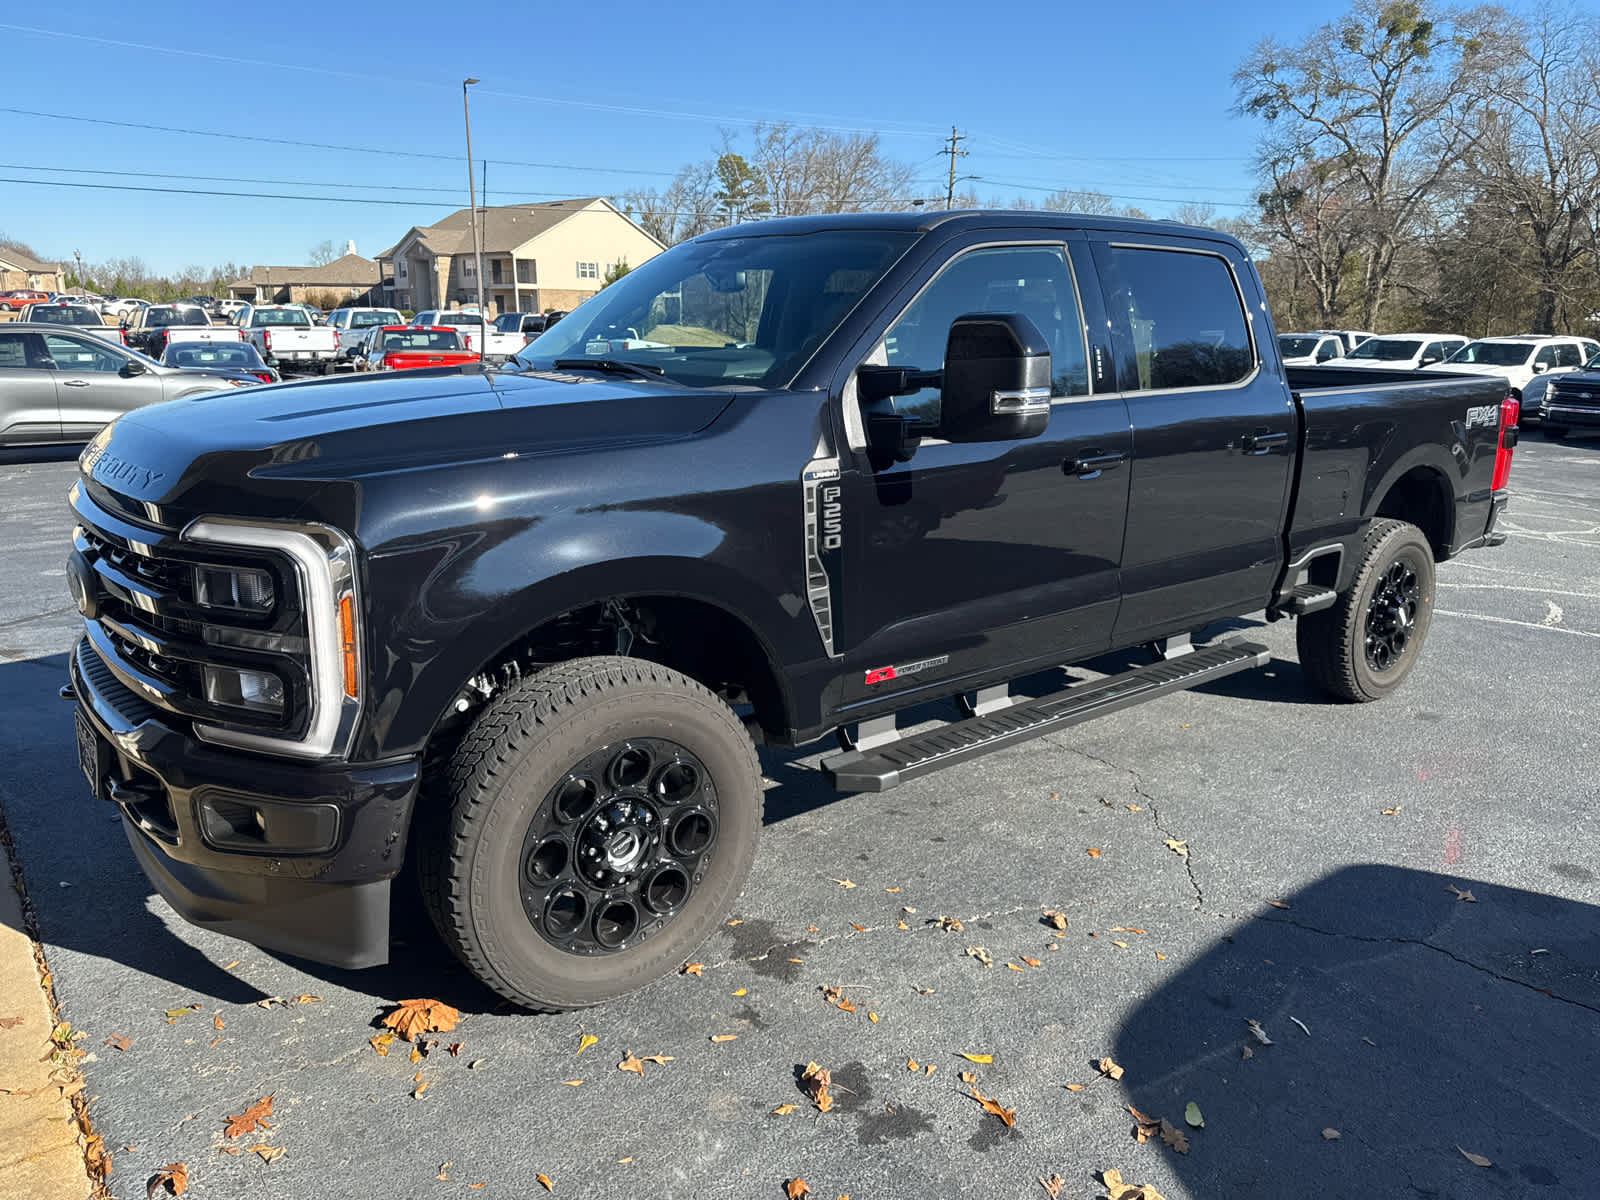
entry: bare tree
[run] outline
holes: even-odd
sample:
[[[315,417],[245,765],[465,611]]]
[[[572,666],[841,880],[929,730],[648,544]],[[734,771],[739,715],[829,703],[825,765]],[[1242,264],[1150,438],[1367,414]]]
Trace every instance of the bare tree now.
[[[1375,328],[1399,254],[1419,242],[1430,220],[1427,210],[1478,140],[1476,119],[1487,105],[1489,76],[1507,57],[1506,14],[1493,6],[1447,14],[1432,0],[1357,0],[1347,14],[1293,46],[1263,40],[1234,73],[1239,111],[1262,118],[1273,129],[1268,141],[1272,161],[1287,157],[1290,170],[1325,163],[1347,176],[1338,189],[1358,202],[1362,244],[1360,320],[1365,328]]]
[[[327,264],[334,261],[340,256],[333,240],[329,239],[316,244],[307,251],[308,262],[312,265],[318,266]]]
[[[901,207],[912,190],[914,173],[909,166],[884,157],[876,134],[838,134],[779,123],[756,125],[752,131],[754,146],[749,162],[765,181],[767,198],[772,216],[883,210]]]
[[[709,230],[718,224],[716,161],[684,165],[664,190],[643,189],[630,192],[616,198],[617,205],[650,234],[668,246]]]

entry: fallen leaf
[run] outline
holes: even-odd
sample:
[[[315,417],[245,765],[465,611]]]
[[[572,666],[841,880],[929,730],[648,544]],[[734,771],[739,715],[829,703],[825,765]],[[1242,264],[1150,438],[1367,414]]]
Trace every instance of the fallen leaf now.
[[[553,1192],[553,1184],[549,1177],[543,1173],[536,1173],[535,1177],[537,1182],[544,1187],[547,1192]]]
[[[1246,1019],[1248,1032],[1262,1045],[1269,1045],[1274,1044],[1262,1026],[1260,1022],[1254,1019]]]
[[[643,1077],[643,1061],[628,1051],[623,1060],[618,1063],[618,1071],[630,1071]]]
[[[1127,942],[1120,940],[1113,939],[1112,944],[1117,946],[1120,948],[1127,948],[1128,944]]]
[[[1011,962],[1007,962],[1006,965],[1008,969],[1021,972],[1023,968]]]
[[[114,1032],[104,1040],[103,1045],[114,1048],[120,1052],[125,1052],[130,1048],[131,1040],[127,1035]]]
[[[774,1115],[788,1115],[797,1109],[798,1105],[791,1103],[785,1103],[778,1106],[772,1111]]]
[[[829,1091],[832,1083],[830,1069],[820,1067],[816,1062],[810,1062],[802,1073],[800,1082],[801,1086],[819,1110],[825,1113],[831,1109],[833,1101]]]
[[[170,1020],[175,1019],[199,1008],[198,1004],[165,1010],[165,1016]]]
[[[1267,900],[1266,903],[1276,908],[1286,910],[1290,908],[1288,904],[1278,900]]]
[[[154,1196],[159,1189],[165,1187],[169,1195],[177,1196],[183,1194],[187,1186],[187,1164],[180,1161],[167,1164],[158,1170],[147,1183],[147,1200]]]
[[[1128,803],[1123,806],[1130,812],[1138,812],[1143,811],[1142,807],[1136,804]]]
[[[598,1036],[591,1034],[585,1033],[580,1036],[579,1046],[574,1056],[581,1054],[585,1050],[599,1041]]]
[[[735,927],[744,923],[743,919],[735,918],[727,921],[726,925],[730,927]]]
[[[485,1064],[487,1060],[484,1058],[480,1058],[469,1061],[468,1070],[476,1070],[480,1067]]]
[[[849,922],[849,924],[854,931],[862,932],[866,931],[867,927],[854,921]]]
[[[1184,1117],[1187,1124],[1192,1127],[1203,1128],[1205,1123],[1201,1111],[1196,1102],[1190,1101],[1185,1108]]]
[[[214,1028],[220,1031],[224,1029],[225,1025],[219,1013],[213,1016],[213,1022]]]
[[[269,1094],[260,1098],[241,1113],[228,1116],[224,1136],[231,1139],[257,1128],[270,1129],[265,1119],[272,1113],[273,1094]]]
[[[583,1079],[567,1079],[561,1081],[563,1085],[570,1086],[581,1086]]]
[[[1322,1129],[1321,1135],[1324,1140],[1338,1140],[1341,1136],[1340,1130],[1330,1127]]]
[[[1247,1045],[1242,1047],[1242,1059],[1250,1059],[1254,1057],[1254,1051]]]
[[[23,1023],[24,1019],[20,1016],[7,1016],[5,1017],[0,1017],[0,1029],[12,1029]]]
[[[1092,858],[1099,858],[1102,854],[1102,849],[1095,847],[1090,847],[1085,850],[1087,855]]]
[[[1102,1075],[1114,1080],[1120,1080],[1124,1074],[1124,1068],[1109,1057],[1101,1057],[1095,1064],[1096,1068]]]
[[[987,1097],[973,1088],[969,1086],[969,1094],[978,1101],[985,1111],[997,1116],[1007,1127],[1015,1127],[1015,1109],[1005,1109],[997,1099]]]
[[[965,929],[964,923],[958,918],[951,916],[939,916],[932,924],[943,930],[961,932]]]
[[[1458,1151],[1470,1162],[1477,1166],[1486,1168],[1494,1166],[1492,1161],[1486,1157],[1465,1150],[1458,1145],[1457,1146]]]
[[[460,1052],[464,1047],[464,1043],[460,1042],[452,1042],[447,1046],[447,1050],[451,1057],[458,1057]]]
[[[1141,1144],[1159,1135],[1160,1131],[1160,1120],[1142,1112],[1131,1105],[1127,1105],[1127,1109],[1136,1121],[1136,1128],[1135,1133],[1137,1142]]]
[[[915,914],[918,912],[917,908],[910,906],[902,906],[902,912],[909,914]],[[890,889],[894,891],[899,889]]]
[[[410,1093],[412,1098],[419,1098],[427,1089],[430,1086],[429,1081],[417,1081]]]
[[[731,994],[736,997],[747,995],[748,989],[744,987],[742,987],[734,990]]]
[[[231,961],[222,968],[225,970],[231,970],[239,965],[240,961],[236,959]]]
[[[380,1056],[387,1056],[389,1052],[389,1047],[395,1039],[396,1035],[391,1032],[382,1032],[369,1038],[369,1043]]]
[[[208,1044],[207,1049],[213,1049],[224,1039],[220,1036],[212,1039]]]
[[[1179,1153],[1188,1153],[1189,1144],[1183,1130],[1175,1126],[1169,1121],[1164,1118],[1160,1121],[1160,1134],[1162,1141]]]
[[[284,1006],[288,1003],[284,998],[277,996],[270,996],[254,1002],[255,1006],[265,1009],[270,1009],[275,1005],[280,1006]],[[170,1010],[168,1015],[174,1015]]]
[[[1068,927],[1068,920],[1064,913],[1056,910],[1044,910],[1042,917],[1044,923],[1059,931],[1065,931]]]
[[[1038,967],[1042,966],[1042,961],[1036,958],[1024,955],[1020,959],[1030,967]]]
[[[447,1160],[441,1163],[436,1178],[441,1181],[450,1181],[450,1177],[448,1174],[448,1168],[453,1164],[453,1160]]]
[[[875,1011],[868,1010],[868,1020],[874,1024],[879,1023],[880,1019],[879,1014]]]
[[[787,1200],[798,1200],[811,1194],[811,1189],[803,1178],[796,1177],[785,1181],[785,1193]]]
[[[901,919],[897,919],[896,924],[896,928],[899,930],[908,930],[909,926],[905,920]]]
[[[791,957],[787,959],[788,962],[797,964],[802,963],[803,959],[796,957]]]
[[[710,1041],[714,1043],[721,1043],[736,1040],[738,1036],[737,1034],[720,1034],[710,1036]]]
[[[469,1184],[468,1185],[469,1189],[476,1190],[486,1187],[487,1181],[481,1181]]]
[[[1065,1085],[1067,1090],[1075,1092],[1084,1090],[1085,1086],[1086,1085],[1073,1083]]]
[[[975,1073],[970,1071],[959,1072],[958,1077],[961,1082],[971,1083],[975,1081],[976,1077]]]
[[[319,995],[306,993],[294,996],[289,1003],[298,1004],[312,1003],[321,1001],[323,997]]]
[[[993,1055],[990,1053],[971,1053],[961,1052],[958,1056],[971,1062],[981,1064],[993,1064]]]
[[[681,973],[685,975],[691,975],[697,977],[703,977],[704,964],[700,962],[689,962],[682,967]]]
[[[1055,1173],[1047,1178],[1042,1176],[1037,1179],[1039,1183],[1053,1200],[1057,1200],[1065,1182],[1059,1173]]]
[[[1186,839],[1175,839],[1170,837],[1165,839],[1164,844],[1168,849],[1181,856],[1187,857],[1189,853]]]
[[[1147,932],[1145,928],[1139,927],[1133,927],[1113,926],[1110,931],[1117,932],[1124,932],[1142,935]]]
[[[1108,1169],[1101,1172],[1101,1179],[1109,1200],[1164,1200],[1152,1185],[1132,1185],[1124,1183],[1118,1171],[1114,1169]]]
[[[400,1037],[410,1040],[423,1033],[447,1031],[453,1029],[459,1019],[458,1010],[437,1000],[422,998],[403,1000],[382,1019],[382,1024],[394,1030]]]
[[[898,886],[893,887],[886,887],[885,890],[888,893],[898,893],[903,889]]]
[[[968,946],[965,951],[965,955],[976,958],[984,967],[992,967],[993,961],[991,954],[987,949],[981,946]]]
[[[853,889],[858,885],[847,879],[840,879],[830,877],[830,881],[834,882],[843,888],[848,889]]]
[[[1164,961],[1167,957],[1164,953],[1157,951],[1154,956],[1159,960]]]
[[[1381,810],[1381,815],[1388,816],[1397,815],[1402,809],[1404,805],[1397,805],[1393,807]]]
[[[924,1075],[931,1076],[937,1069],[937,1064],[929,1063],[924,1065]]]
[[[1470,889],[1465,890],[1457,888],[1453,885],[1447,885],[1447,889],[1456,895],[1458,901],[1475,902],[1476,899]]]
[[[270,1163],[283,1156],[286,1152],[286,1146],[273,1146],[262,1142],[246,1147],[247,1152],[258,1154],[265,1163]]]
[[[906,1070],[913,1072],[920,1071],[921,1067],[919,1063],[913,1057],[908,1057],[906,1061]]]
[[[408,1056],[408,1060],[412,1063],[419,1062],[423,1056],[422,1050],[418,1046],[413,1045],[410,1050]]]

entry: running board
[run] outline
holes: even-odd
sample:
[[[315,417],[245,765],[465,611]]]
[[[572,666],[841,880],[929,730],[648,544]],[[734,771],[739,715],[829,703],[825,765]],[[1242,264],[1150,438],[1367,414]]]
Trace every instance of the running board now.
[[[1338,599],[1338,595],[1333,589],[1310,583],[1300,583],[1285,593],[1280,593],[1272,607],[1278,614],[1305,615],[1332,607]]]
[[[1237,641],[1197,649],[1179,658],[1127,671],[1092,683],[1079,684],[1042,698],[1021,702],[994,713],[974,717],[868,749],[848,751],[822,759],[820,767],[837,790],[878,792],[949,766],[1178,691],[1189,689],[1240,671],[1265,666],[1271,658],[1267,647],[1254,643]]]

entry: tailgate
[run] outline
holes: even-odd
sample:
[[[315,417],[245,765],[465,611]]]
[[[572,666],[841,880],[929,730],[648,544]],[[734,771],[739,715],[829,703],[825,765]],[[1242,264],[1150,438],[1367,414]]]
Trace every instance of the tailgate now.
[[[184,327],[168,327],[163,330],[168,342],[191,341],[211,342],[216,341],[227,341],[231,342],[240,340],[240,331],[232,327],[210,327],[186,326]]]

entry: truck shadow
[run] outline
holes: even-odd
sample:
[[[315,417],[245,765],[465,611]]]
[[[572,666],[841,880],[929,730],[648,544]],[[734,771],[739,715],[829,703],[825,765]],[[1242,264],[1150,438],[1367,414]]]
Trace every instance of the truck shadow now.
[[[1154,1119],[1166,1118],[1188,1136],[1188,1153],[1160,1150],[1164,1163],[1192,1195],[1273,1198],[1306,1194],[1335,1195],[1508,1196],[1588,1194],[1600,1176],[1600,1147],[1589,1122],[1600,1104],[1600,908],[1570,899],[1401,867],[1364,865],[1342,869],[1242,920],[1210,950],[1132,1010],[1116,1038],[1115,1060],[1125,1069],[1120,1099]],[[1551,864],[1559,876],[1593,883],[1587,866]],[[1185,1125],[1185,1108],[1197,1104],[1204,1128]],[[1132,1156],[1135,1120],[1124,1111]],[[1461,1151],[1479,1155],[1494,1165],[1476,1166]],[[1254,1020],[1271,1044],[1250,1032]]]

